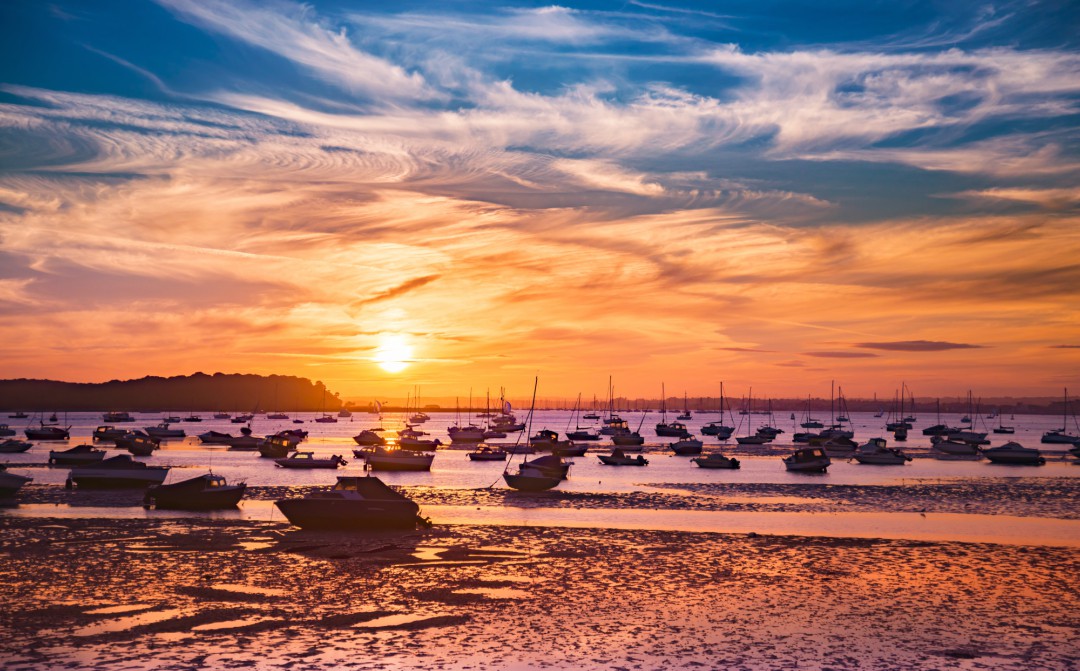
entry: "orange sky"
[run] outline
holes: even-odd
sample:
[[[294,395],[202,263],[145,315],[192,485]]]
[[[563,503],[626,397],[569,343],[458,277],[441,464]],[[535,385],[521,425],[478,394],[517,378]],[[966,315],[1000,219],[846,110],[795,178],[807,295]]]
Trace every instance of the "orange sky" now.
[[[322,381],[348,399],[401,399],[418,384],[430,399],[507,388],[517,399],[528,395],[536,375],[547,398],[604,397],[610,374],[620,396],[716,395],[722,379],[732,396],[825,396],[834,378],[849,397],[890,396],[903,380],[920,396],[1057,395],[1063,385],[1080,389],[1080,164],[1075,157],[1076,53],[1021,44],[992,31],[938,48],[893,37],[825,46],[791,26],[783,49],[750,31],[718,38],[689,17],[636,6],[623,15],[563,8],[495,10],[485,17],[456,17],[453,30],[425,36],[428,52],[392,49],[399,36],[428,30],[417,14],[354,16],[335,8],[167,0],[153,13],[170,58],[92,31],[109,17],[92,16],[79,25],[53,11],[40,38],[83,59],[9,61],[0,74],[0,131],[8,149],[0,169],[0,308],[5,313],[0,376],[90,381],[219,371],[294,374]],[[701,81],[683,81],[676,64],[711,73]],[[6,23],[30,28],[33,4]],[[75,63],[67,85],[59,77],[60,63]],[[536,53],[555,54],[540,68]]]

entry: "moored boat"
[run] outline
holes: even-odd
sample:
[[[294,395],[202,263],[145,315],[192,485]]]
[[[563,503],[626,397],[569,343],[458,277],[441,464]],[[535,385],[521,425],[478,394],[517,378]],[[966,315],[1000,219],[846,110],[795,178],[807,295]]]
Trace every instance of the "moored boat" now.
[[[160,439],[181,438],[187,437],[184,429],[179,429],[171,428],[168,422],[164,422],[152,427],[144,427],[144,430],[149,436]]]
[[[65,428],[57,426],[47,425],[41,422],[39,427],[35,428],[27,428],[23,431],[29,440],[67,440],[70,436],[70,426]]]
[[[506,450],[499,448],[492,448],[488,446],[480,446],[478,449],[467,454],[468,458],[472,461],[505,461],[509,454]]]
[[[279,466],[284,468],[301,469],[337,469],[338,467],[347,465],[347,462],[339,455],[333,455],[328,458],[316,457],[314,453],[309,451],[297,451],[284,458],[275,459],[275,463]]]
[[[352,438],[359,445],[364,446],[385,445],[387,440],[373,430],[365,429]]]
[[[124,436],[128,431],[127,429],[114,427],[110,425],[101,425],[96,427],[92,435],[92,440],[99,441],[114,441],[118,438]]]
[[[102,461],[106,455],[106,451],[97,449],[93,446],[88,444],[82,444],[66,450],[56,451],[50,451],[48,463],[54,465],[68,465],[94,463]]]
[[[415,450],[403,449],[390,450],[380,446],[375,446],[366,456],[367,463],[371,470],[376,471],[429,471],[435,457],[435,452],[427,452]]]
[[[28,451],[33,445],[31,442],[15,439],[8,439],[0,442],[0,453],[19,453]]]
[[[797,450],[791,455],[782,459],[787,470],[797,472],[825,472],[831,463],[830,459],[823,449],[819,448],[802,448]]]
[[[992,463],[997,464],[1022,465],[1044,465],[1046,460],[1039,450],[1025,447],[1019,443],[1011,441],[1000,446],[982,450],[983,455]]]
[[[738,459],[731,457],[726,457],[720,453],[716,452],[707,455],[691,459],[699,468],[714,469],[739,469],[741,464]]]
[[[668,447],[678,456],[702,454],[703,442],[691,435],[688,435],[679,440],[668,444]]]
[[[292,524],[303,529],[343,530],[414,529],[418,523],[428,525],[419,515],[419,506],[413,501],[392,489],[376,477],[339,476],[336,485],[328,490],[314,492],[302,498],[277,500],[275,504]]]
[[[648,461],[643,455],[639,454],[634,457],[628,456],[622,449],[614,449],[610,455],[598,455],[599,460],[603,465],[622,466],[643,466],[648,465]]]
[[[902,465],[912,460],[912,458],[897,448],[888,448],[885,438],[872,438],[860,446],[852,453],[851,457],[861,464],[872,465]]]
[[[160,466],[151,466],[133,459],[130,455],[120,454],[91,465],[74,466],[71,470],[67,481],[69,489],[72,483],[81,489],[100,488],[142,488],[152,484],[160,484],[166,479],[170,467]]]
[[[18,474],[8,472],[5,464],[0,464],[0,497],[7,497],[12,496],[25,484],[32,481],[32,477],[18,475]]]
[[[246,490],[246,483],[229,485],[223,476],[208,473],[176,483],[152,485],[148,488],[143,502],[160,509],[205,510],[225,509],[236,507]]]
[[[119,423],[134,422],[135,418],[129,413],[125,411],[112,411],[108,412],[105,412],[102,416],[103,421],[107,423]]]

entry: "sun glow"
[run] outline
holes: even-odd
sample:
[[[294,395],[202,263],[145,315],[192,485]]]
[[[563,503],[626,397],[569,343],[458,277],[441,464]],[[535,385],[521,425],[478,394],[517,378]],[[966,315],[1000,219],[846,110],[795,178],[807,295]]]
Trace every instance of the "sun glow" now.
[[[390,334],[382,337],[381,343],[374,353],[373,360],[387,372],[396,373],[403,371],[411,362],[413,350],[404,337],[399,334]]]

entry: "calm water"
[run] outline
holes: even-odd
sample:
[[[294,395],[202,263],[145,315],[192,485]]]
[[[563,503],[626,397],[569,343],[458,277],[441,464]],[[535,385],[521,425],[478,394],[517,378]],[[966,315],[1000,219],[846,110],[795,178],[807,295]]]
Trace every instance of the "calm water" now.
[[[588,456],[575,458],[570,478],[559,487],[562,491],[616,493],[664,490],[665,484],[722,483],[901,485],[918,481],[960,481],[977,478],[1080,478],[1080,463],[1066,457],[1065,446],[1040,446],[1039,439],[1044,431],[1061,427],[1061,417],[1019,415],[1005,422],[1016,427],[1015,435],[990,435],[993,446],[1012,440],[1045,450],[1049,461],[1042,467],[1002,466],[987,463],[917,458],[905,466],[873,467],[836,459],[826,475],[806,475],[786,472],[778,455],[758,456],[737,450],[743,467],[737,471],[699,469],[685,457],[674,457],[662,447],[672,439],[656,438],[652,429],[660,414],[649,414],[644,427],[648,467],[603,467],[594,455],[611,450],[608,437],[593,446]],[[681,511],[621,510],[552,511],[548,508],[484,508],[435,506],[427,513],[445,523],[541,524],[656,528],[690,530],[747,531],[933,539],[944,538],[1076,544],[1080,536],[1079,523],[1062,520],[1039,520],[988,515],[935,515],[930,523],[905,514],[870,515],[855,513],[816,515],[809,513],[696,513]],[[195,435],[210,430],[239,434],[240,426],[223,419],[173,425],[187,430],[188,438],[164,441],[162,449],[143,461],[173,467],[168,482],[184,479],[209,468],[231,480],[244,480],[253,486],[287,486],[333,484],[337,475],[363,473],[363,461],[352,458],[353,434],[381,425],[376,415],[358,414],[334,424],[313,423],[314,414],[292,415],[306,420],[303,425],[257,417],[252,427],[257,436],[288,428],[304,428],[311,436],[302,447],[323,455],[340,454],[349,459],[348,467],[336,471],[282,469],[256,453],[201,445]],[[430,472],[379,474],[389,484],[458,489],[502,486],[503,462],[470,462],[464,449],[440,449]],[[73,429],[70,441],[41,441],[28,452],[0,456],[13,472],[33,477],[35,485],[63,485],[69,469],[47,467],[48,451],[90,442],[91,431],[102,423],[100,413],[74,413],[58,418]],[[122,510],[82,508],[65,510],[63,506],[23,506],[3,514],[102,516],[146,516],[140,507]],[[853,413],[857,441],[884,434],[883,420],[866,413]],[[903,448],[918,456],[930,449],[929,437],[922,436],[921,428],[937,422],[935,417],[920,418]],[[565,432],[571,412],[539,411],[533,424],[533,431],[544,428]],[[421,428],[448,444],[446,429],[456,421],[453,413],[436,414]],[[216,514],[269,520],[274,511],[264,502],[246,501],[240,511]],[[698,436],[702,425],[719,417],[704,413],[685,423]],[[702,435],[706,450],[736,451],[736,447]],[[795,429],[790,418],[774,424],[788,432],[769,449],[775,451]],[[139,415],[130,428],[153,426],[161,415]],[[403,425],[401,418],[384,417],[381,423],[389,435]],[[21,433],[27,420],[5,420]],[[763,416],[748,416],[754,428],[768,419]],[[640,414],[623,416],[636,428]],[[941,419],[957,426],[956,416]],[[996,420],[982,419],[977,421],[995,425]],[[491,443],[513,443],[512,438]],[[122,452],[108,447],[110,455]]]

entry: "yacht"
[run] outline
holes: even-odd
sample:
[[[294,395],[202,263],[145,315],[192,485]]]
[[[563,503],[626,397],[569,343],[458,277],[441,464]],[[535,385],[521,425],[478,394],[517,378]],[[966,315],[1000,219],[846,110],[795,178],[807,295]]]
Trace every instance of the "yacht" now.
[[[983,454],[991,463],[998,464],[1027,465],[1042,465],[1047,462],[1039,450],[1025,447],[1016,442],[1010,441],[1000,446],[982,450]]]
[[[431,524],[419,516],[419,506],[413,501],[392,489],[376,477],[349,477],[339,477],[334,487],[328,490],[314,492],[302,498],[277,500],[275,504],[293,525],[306,529],[347,530],[392,529],[414,529],[418,523],[427,526]]]

